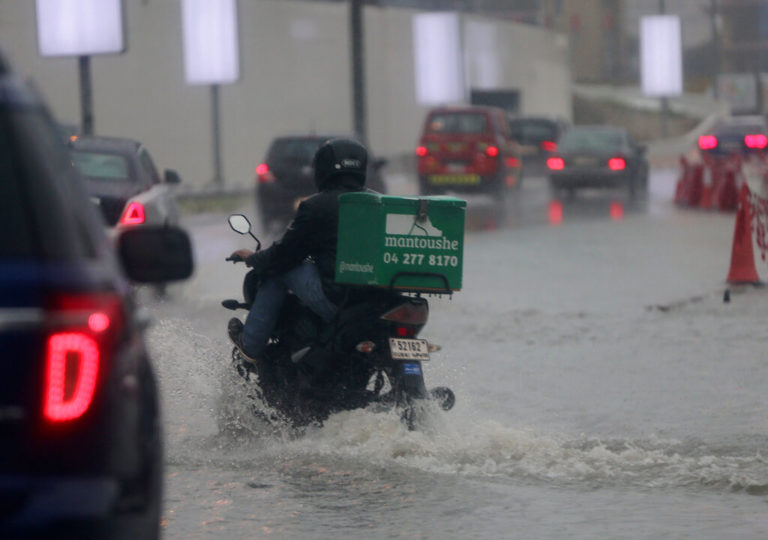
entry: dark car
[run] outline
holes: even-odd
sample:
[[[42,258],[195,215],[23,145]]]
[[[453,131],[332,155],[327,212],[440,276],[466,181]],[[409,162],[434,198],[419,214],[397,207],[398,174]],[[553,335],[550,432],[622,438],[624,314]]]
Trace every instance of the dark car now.
[[[127,278],[146,282],[182,279],[193,271],[188,235],[177,228],[147,228],[124,231],[111,243],[56,126],[35,92],[0,66],[0,231],[0,395],[0,538],[158,538],[162,496],[162,438],[157,385]]]
[[[554,196],[559,196],[560,192],[566,191],[571,198],[578,188],[625,188],[631,197],[638,192],[647,188],[649,166],[645,154],[646,150],[645,146],[637,144],[625,128],[612,126],[574,126],[560,140],[556,154],[547,159],[550,186]]]
[[[768,128],[765,117],[755,115],[751,116],[737,116],[721,119],[715,123],[711,131],[698,138],[698,149],[705,157],[720,158],[734,154],[744,156],[757,151],[765,151],[768,147]]]
[[[178,226],[179,214],[174,187],[181,181],[177,171],[167,169],[161,178],[150,154],[144,145],[137,141],[125,138],[94,136],[72,137],[71,150],[73,161],[85,178],[87,190],[92,200],[99,208],[108,227],[118,229],[128,227],[169,224]]]
[[[449,192],[468,193],[479,193],[502,197],[508,187],[519,186],[521,161],[515,143],[511,140],[507,117],[503,109],[485,106],[465,106],[461,107],[441,107],[430,110],[426,116],[416,152],[419,184],[421,194],[429,195]]]
[[[509,122],[511,138],[518,143],[518,147],[521,155],[523,171],[525,176],[546,174],[546,160],[557,151],[557,144],[561,137],[568,130],[568,123],[563,120],[539,116],[520,116],[511,118]]]
[[[312,134],[306,135],[280,136],[271,142],[264,161],[257,166],[255,171],[256,189],[256,203],[265,231],[276,232],[287,224],[294,215],[300,201],[316,192],[312,162],[315,153],[322,143],[332,138],[339,137],[352,138],[346,135],[326,134]],[[386,193],[386,187],[380,169],[386,164],[386,160],[376,158],[369,150],[368,169],[366,187],[381,193]]]

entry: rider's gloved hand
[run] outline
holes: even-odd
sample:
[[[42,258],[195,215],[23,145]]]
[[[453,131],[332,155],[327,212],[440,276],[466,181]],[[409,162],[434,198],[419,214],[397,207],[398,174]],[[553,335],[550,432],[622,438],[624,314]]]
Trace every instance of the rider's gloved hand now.
[[[232,253],[227,260],[233,260],[237,261],[239,260],[245,262],[248,267],[252,266],[248,261],[248,257],[253,254],[253,251],[246,249],[241,249]]]

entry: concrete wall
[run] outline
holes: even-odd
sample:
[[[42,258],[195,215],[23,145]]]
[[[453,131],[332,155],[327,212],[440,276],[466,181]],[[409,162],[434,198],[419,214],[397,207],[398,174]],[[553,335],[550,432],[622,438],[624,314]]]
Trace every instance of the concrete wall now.
[[[262,159],[271,138],[279,134],[315,131],[350,132],[353,125],[349,63],[348,14],[346,4],[290,2],[286,0],[240,0],[241,79],[237,84],[220,87],[223,172],[228,186],[250,187],[255,166]],[[184,181],[183,190],[200,190],[210,187],[213,174],[210,87],[187,85],[184,79],[180,1],[176,0],[125,0],[128,47],[126,54],[92,58],[95,131],[100,134],[133,137],[145,143],[155,157],[159,167],[178,169]],[[563,36],[527,26],[463,17],[462,26],[480,22],[491,36],[479,45],[465,35],[467,87],[517,89],[521,92],[522,112],[571,117],[570,77],[567,46]],[[378,155],[393,157],[413,153],[426,107],[416,104],[413,59],[412,20],[415,10],[366,7],[364,15],[369,143]],[[0,48],[18,71],[33,77],[60,122],[79,124],[80,118],[77,61],[73,58],[40,58],[36,41],[35,1],[0,0]],[[488,81],[489,50],[495,53],[494,81]]]

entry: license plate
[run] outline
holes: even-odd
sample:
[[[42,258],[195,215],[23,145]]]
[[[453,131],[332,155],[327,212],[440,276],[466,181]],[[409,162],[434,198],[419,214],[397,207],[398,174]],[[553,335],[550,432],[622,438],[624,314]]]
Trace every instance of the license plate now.
[[[429,355],[428,344],[426,340],[415,339],[389,338],[392,359],[401,360],[412,360],[425,361],[429,360]]]
[[[591,157],[576,157],[573,161],[575,165],[584,166],[592,166],[598,164],[598,159]]]

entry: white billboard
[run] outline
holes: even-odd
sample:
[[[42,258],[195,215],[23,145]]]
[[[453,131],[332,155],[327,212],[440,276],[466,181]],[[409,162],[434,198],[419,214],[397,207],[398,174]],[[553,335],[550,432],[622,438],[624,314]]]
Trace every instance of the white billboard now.
[[[239,77],[239,56],[236,0],[182,0],[182,14],[185,68],[186,81],[190,84],[215,84],[236,82]]]
[[[642,87],[645,94],[651,96],[674,96],[682,94],[683,89],[681,28],[679,15],[655,15],[641,17],[641,65]]]
[[[462,54],[460,39],[460,23],[458,13],[427,13],[415,15],[413,19],[413,37],[415,76],[417,102],[423,105],[436,105],[463,101],[465,96]]]
[[[122,0],[36,0],[38,43],[40,56],[86,56],[98,54],[114,54],[124,52],[125,46],[122,11]]]

